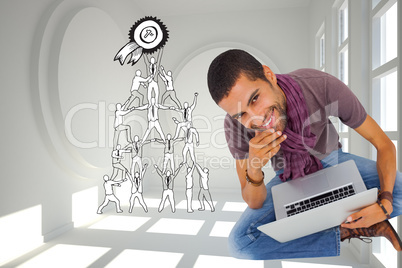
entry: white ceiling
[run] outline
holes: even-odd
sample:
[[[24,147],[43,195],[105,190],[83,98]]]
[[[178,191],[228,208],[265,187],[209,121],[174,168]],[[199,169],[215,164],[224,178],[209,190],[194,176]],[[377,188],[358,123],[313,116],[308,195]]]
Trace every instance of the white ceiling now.
[[[152,0],[154,1],[146,0],[135,0],[135,2],[146,15],[169,16],[173,16],[197,14],[219,13],[224,12],[235,12],[259,10],[264,10],[282,8],[305,7],[309,5],[310,0]]]

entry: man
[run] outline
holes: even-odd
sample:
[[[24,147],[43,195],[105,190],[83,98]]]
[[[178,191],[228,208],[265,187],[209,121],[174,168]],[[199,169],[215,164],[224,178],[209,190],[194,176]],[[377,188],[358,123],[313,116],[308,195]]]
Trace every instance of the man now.
[[[187,212],[189,213],[193,213],[194,211],[192,207],[193,185],[194,187],[193,177],[193,173],[196,165],[193,163],[192,167],[188,167],[187,169],[187,173],[185,177],[186,191],[187,208]]]
[[[146,88],[148,87],[146,86],[148,85],[144,84],[150,82],[153,77],[152,75],[149,76],[145,78],[141,76],[141,70],[137,70],[132,82],[131,91],[130,89],[131,94],[129,98],[129,102],[127,106],[128,107],[130,107],[131,103],[137,98],[139,99],[139,106],[144,105],[143,100],[145,99],[144,98],[143,94],[139,92],[140,85]]]
[[[108,175],[104,175],[103,180],[104,178],[104,184],[103,184],[105,192],[105,196],[104,201],[100,206],[97,211],[98,215],[104,213],[102,212],[103,208],[107,206],[109,202],[110,201],[115,202],[116,208],[116,212],[118,213],[122,213],[123,211],[121,208],[120,204],[120,200],[116,197],[113,190],[113,186],[117,186],[120,187],[122,182],[124,182],[128,179],[123,179],[118,181],[114,181],[110,179]]]
[[[165,175],[162,172],[156,164],[154,166],[158,175],[161,177],[162,181],[163,192],[162,193],[162,198],[157,212],[161,212],[164,208],[165,202],[168,198],[171,206],[171,210],[173,213],[176,211],[175,204],[174,194],[173,190],[174,186],[174,180],[178,174],[180,170],[183,165],[183,163],[181,163],[177,169],[173,171],[167,170]]]
[[[122,179],[129,177],[131,181],[131,175],[129,171],[121,162],[122,159],[124,159],[124,153],[128,153],[131,151],[126,149],[121,149],[121,145],[117,143],[116,149],[112,151],[112,165],[113,169],[111,177],[111,180],[115,180],[120,170],[122,173]]]
[[[128,109],[128,103],[130,99],[130,98],[122,105],[119,103],[116,104],[114,127],[115,131],[114,132],[113,144],[113,148],[116,148],[116,146],[119,141],[119,137],[121,132],[124,131],[126,132],[127,141],[132,144],[131,131],[131,127],[128,125],[123,124],[124,120],[124,116],[133,111],[134,109],[135,108]]]
[[[210,207],[212,212],[216,211],[215,210],[211,195],[209,189],[208,180],[209,182],[209,169],[205,167],[203,169],[198,163],[194,163],[200,176],[199,182],[200,186],[198,197],[198,198],[200,205],[199,211],[203,211],[205,210],[205,206],[204,199]]]
[[[144,56],[145,65],[147,66],[148,75],[152,77],[152,78],[149,82],[148,86],[147,95],[148,103],[152,102],[151,101],[152,96],[157,100],[155,101],[159,103],[159,96],[158,75],[158,71],[160,64],[161,58],[163,53],[163,49],[162,49],[158,51],[158,55],[156,60],[154,57],[148,58],[147,54],[143,54]]]
[[[170,97],[172,101],[176,104],[179,109],[181,108],[181,104],[178,98],[177,98],[175,90],[174,90],[172,73],[171,71],[165,72],[164,67],[162,66],[160,66],[159,76],[161,77],[165,84],[166,88],[166,90],[162,97],[161,102],[163,106],[165,102],[168,97]]]
[[[165,173],[167,169],[167,166],[170,160],[170,166],[171,170],[175,170],[174,153],[174,145],[179,141],[181,141],[185,138],[180,138],[173,140],[170,133],[168,133],[166,137],[166,140],[164,141],[161,139],[154,138],[152,141],[164,144],[164,158],[162,174],[166,174]]]
[[[186,130],[192,126],[192,113],[197,103],[198,92],[194,93],[194,98],[193,102],[191,106],[189,106],[188,102],[184,102],[183,106],[184,107],[180,109],[174,108],[172,109],[178,111],[176,112],[181,112],[183,115],[183,121],[179,122],[176,118],[172,118],[177,125],[175,134],[174,139],[178,138],[178,137],[182,128],[185,133],[187,131]]]
[[[124,149],[126,149],[130,150],[131,154],[131,163],[130,174],[134,174],[136,172],[135,170],[138,165],[139,173],[140,174],[142,174],[142,170],[143,166],[142,163],[142,159],[143,145],[147,144],[151,142],[151,140],[141,140],[137,134],[136,136],[135,134],[133,143],[128,144]]]
[[[183,162],[186,166],[188,169],[189,165],[187,162],[187,154],[189,154],[192,161],[193,161],[193,166],[195,162],[196,162],[194,150],[194,140],[193,135],[195,138],[197,148],[199,145],[199,134],[195,128],[193,127],[191,127],[187,129],[185,139],[185,145],[184,145],[182,150]]]
[[[134,206],[135,200],[137,197],[138,199],[140,204],[146,213],[147,212],[148,212],[147,206],[144,200],[143,193],[143,179],[147,168],[147,164],[146,164],[141,168],[142,172],[141,173],[137,171],[132,175],[133,177],[131,181],[132,185],[131,190],[131,194],[129,203],[130,203],[129,211],[131,214]]]
[[[287,75],[277,75],[245,51],[237,50],[229,50],[216,57],[208,70],[208,85],[212,98],[227,114],[225,121],[225,132],[229,148],[236,161],[236,167],[241,186],[242,196],[249,206],[233,229],[229,238],[229,249],[235,257],[253,259],[271,259],[334,256],[340,253],[340,241],[357,237],[385,236],[397,250],[401,250],[402,242],[387,220],[389,214],[393,217],[401,214],[401,196],[402,174],[396,171],[396,151],[394,145],[371,117],[366,112],[363,107],[347,86],[331,75],[310,69],[297,70]],[[354,160],[368,189],[375,187],[381,190],[378,203],[371,205],[348,217],[347,222],[340,226],[285,243],[279,243],[257,229],[261,225],[275,220],[271,192],[272,186],[286,180],[295,179],[333,165],[350,159]],[[352,128],[377,148],[377,162],[342,152],[338,134],[327,117],[336,115],[345,124]],[[262,169],[271,160],[276,175],[266,186],[263,182],[264,176]]]
[[[170,108],[157,103],[155,98],[151,98],[150,103],[147,104],[139,107],[135,107],[132,109],[141,110],[148,110],[148,126],[146,130],[142,139],[144,142],[154,127],[159,134],[164,142],[166,141],[164,134],[159,121],[158,111],[159,109],[163,109],[165,110],[170,109]]]

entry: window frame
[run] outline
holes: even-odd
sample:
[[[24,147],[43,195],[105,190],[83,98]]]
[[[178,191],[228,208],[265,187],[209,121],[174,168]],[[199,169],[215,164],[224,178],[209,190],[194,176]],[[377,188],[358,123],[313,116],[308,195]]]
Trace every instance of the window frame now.
[[[333,28],[336,29],[335,37],[336,45],[335,53],[336,51],[336,76],[348,86],[349,86],[350,68],[349,69],[350,61],[349,45],[350,37],[350,23],[349,0],[339,0],[334,3],[335,15],[336,18],[335,23],[336,27]],[[349,127],[343,124],[339,119],[332,120],[338,132],[339,138],[342,145],[343,151],[348,152],[350,151],[350,134]],[[341,59],[344,55],[345,52],[347,52],[346,57],[346,61],[342,61]],[[347,10],[346,17],[344,12],[345,8]],[[346,28],[344,26],[346,18]],[[346,38],[345,36],[345,32],[342,31],[345,30],[346,32]],[[345,77],[348,79],[345,81]]]
[[[315,39],[315,44],[316,60],[315,64],[317,69],[324,72],[326,71],[326,48],[325,48],[327,41],[326,42],[325,29],[325,22],[323,22],[316,34]]]
[[[369,96],[371,108],[370,112],[375,120],[381,125],[381,79],[396,71],[397,73],[397,100],[397,112],[398,118],[396,131],[391,131],[383,130],[392,141],[397,141],[397,166],[401,168],[401,143],[402,139],[400,122],[402,110],[399,105],[402,103],[402,93],[399,89],[401,84],[402,78],[400,67],[401,65],[401,35],[399,32],[402,28],[400,16],[401,12],[401,1],[397,0],[371,0],[370,5],[369,29],[370,37],[370,62],[369,66],[370,80]],[[384,63],[381,58],[384,50],[383,41],[381,37],[384,27],[381,22],[381,17],[397,2],[397,27],[399,31],[397,31],[397,57]],[[386,265],[377,256],[384,253],[379,254],[374,252],[386,248],[386,250],[389,248],[387,244],[384,244],[384,239],[373,240],[371,255],[371,259],[378,267]],[[394,221],[397,228],[397,232],[400,234],[402,230],[402,222],[401,217],[397,217]],[[402,253],[396,253],[397,258],[396,267],[400,267],[402,263]],[[376,160],[376,151],[374,147],[370,145],[370,154],[372,159]]]

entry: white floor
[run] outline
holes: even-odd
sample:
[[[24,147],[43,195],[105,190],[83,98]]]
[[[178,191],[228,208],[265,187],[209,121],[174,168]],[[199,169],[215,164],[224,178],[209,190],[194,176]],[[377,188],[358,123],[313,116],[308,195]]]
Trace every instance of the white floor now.
[[[137,203],[132,213],[128,213],[128,208],[123,206],[124,213],[116,213],[113,202],[107,206],[108,210],[94,222],[76,228],[46,243],[42,246],[8,263],[4,267],[102,267],[205,267],[209,268],[218,267],[279,267],[287,268],[302,267],[344,268],[349,267],[365,268],[370,267],[358,263],[349,251],[346,243],[342,243],[342,252],[341,257],[308,259],[264,261],[253,261],[239,260],[229,257],[227,247],[227,235],[245,207],[241,200],[238,192],[230,194],[220,194],[212,192],[212,197],[215,203],[216,211],[211,213],[208,206],[206,211],[198,211],[199,202],[193,201],[195,212],[187,213],[185,201],[183,195],[176,198],[176,212],[172,214],[168,201],[161,214],[156,210],[159,203],[158,194],[153,198],[145,198],[150,211],[146,213]]]

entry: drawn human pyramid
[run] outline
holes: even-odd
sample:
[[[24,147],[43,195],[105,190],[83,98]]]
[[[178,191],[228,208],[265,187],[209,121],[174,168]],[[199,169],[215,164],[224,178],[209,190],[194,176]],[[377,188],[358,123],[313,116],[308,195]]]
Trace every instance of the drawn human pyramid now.
[[[173,213],[176,209],[174,195],[174,182],[182,166],[186,166],[185,182],[186,186],[187,212],[193,212],[192,204],[193,188],[193,173],[195,169],[199,172],[199,189],[198,197],[200,204],[199,210],[205,210],[205,200],[210,207],[212,212],[215,210],[208,186],[209,174],[208,168],[202,168],[196,161],[194,148],[199,145],[199,135],[192,122],[192,115],[197,103],[198,93],[194,93],[194,100],[190,106],[186,101],[182,105],[177,97],[173,84],[172,71],[166,71],[160,63],[163,50],[159,50],[157,59],[144,55],[147,77],[142,77],[142,70],[137,70],[132,81],[131,94],[124,104],[116,103],[113,144],[112,156],[112,176],[104,175],[105,199],[96,212],[101,215],[103,209],[111,201],[115,202],[117,213],[123,212],[120,205],[120,201],[114,193],[114,186],[120,186],[124,182],[131,183],[131,195],[129,201],[129,213],[133,210],[135,199],[138,200],[145,212],[149,212],[143,196],[143,182],[148,167],[147,163],[143,164],[143,147],[152,142],[160,143],[164,145],[162,169],[155,164],[154,168],[162,181],[162,196],[158,211],[162,211],[168,199]],[[124,123],[124,116],[135,111],[147,111],[148,125],[141,139],[137,134],[132,138],[131,126]],[[162,109],[179,112],[180,118],[171,117],[176,125],[175,135],[168,134],[165,136],[159,121],[159,113]],[[177,142],[183,142],[182,161],[176,168],[174,147]],[[162,79],[165,85],[165,91],[159,101],[159,93],[158,76]],[[153,129],[159,134],[160,138],[147,139]],[[125,166],[122,161],[126,155],[131,157],[129,168]],[[147,101],[144,105],[144,96],[140,91],[141,86],[147,90]],[[176,106],[164,106],[169,97]],[[133,105],[138,98],[138,106]],[[121,179],[117,179],[119,173],[121,173]],[[127,136],[127,141],[121,140]],[[128,144],[122,148],[121,144]],[[189,154],[191,162],[187,160]]]

